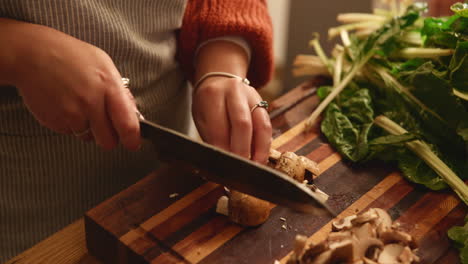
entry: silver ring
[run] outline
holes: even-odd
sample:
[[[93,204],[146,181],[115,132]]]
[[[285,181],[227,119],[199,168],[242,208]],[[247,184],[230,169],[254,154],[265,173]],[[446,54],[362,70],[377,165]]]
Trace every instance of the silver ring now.
[[[261,100],[263,101],[261,101],[253,106],[251,109],[251,113],[253,113],[254,110],[259,107],[264,108],[266,110],[268,110],[269,105],[267,101]]]
[[[80,132],[74,132],[73,130],[73,135],[76,137],[81,137],[86,135],[91,132],[91,129],[89,128],[86,129]]]
[[[126,77],[122,78],[122,82],[124,87],[128,89],[130,84],[130,79],[128,78],[124,78]]]

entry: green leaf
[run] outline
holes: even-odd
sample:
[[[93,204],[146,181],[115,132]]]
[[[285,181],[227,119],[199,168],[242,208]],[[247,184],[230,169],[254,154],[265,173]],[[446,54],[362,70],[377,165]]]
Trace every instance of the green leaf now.
[[[459,37],[462,39],[467,40],[468,28],[468,18],[466,17],[461,17],[457,15],[453,16],[456,18],[450,27],[451,27],[451,30],[456,33],[461,34]]]
[[[460,249],[464,247],[465,243],[466,240],[467,242],[468,236],[468,229],[463,226],[454,226],[448,230],[448,235],[450,239],[454,240],[456,247]]]
[[[454,241],[455,245],[459,250],[460,251],[460,255],[461,263],[466,264],[468,264],[468,215],[466,215],[465,218],[465,225],[463,226],[455,226],[449,229],[447,233],[448,237],[452,240]]]
[[[329,105],[325,113],[325,117],[321,125],[321,130],[336,149],[346,158],[352,161],[359,161],[364,159],[368,154],[368,145],[367,138],[374,119],[374,112],[371,105],[371,100],[368,89],[348,88],[345,93],[339,95],[335,102]]]
[[[326,98],[333,88],[332,86],[322,86],[318,88],[317,92],[317,96],[318,96],[320,100],[324,100],[322,99]]]
[[[449,82],[444,79],[445,73],[436,70],[432,62],[428,61],[416,69],[410,72],[400,74],[400,77],[409,85],[411,93],[424,103],[428,107],[442,117],[453,130],[456,130],[462,122],[468,124],[468,113],[462,105],[457,97],[452,94],[452,87]]]
[[[439,190],[447,188],[447,184],[439,177],[435,171],[431,169],[428,165],[414,154],[405,148],[405,150],[400,152],[397,159],[398,161],[398,166],[403,173],[404,177],[415,183],[421,184],[432,190]]]
[[[331,103],[328,107],[325,116],[326,116],[322,122],[321,129],[332,145],[346,158],[355,162],[363,159],[368,155],[367,135],[372,124],[370,123],[360,126],[354,125],[335,103]]]
[[[427,4],[419,3],[409,6],[405,13],[400,17],[393,18],[390,22],[385,24],[378,30],[370,35],[363,41],[358,44],[355,61],[361,61],[368,56],[374,53],[381,55],[388,55],[401,48],[403,44],[399,43],[397,37],[401,35],[402,30],[411,27],[420,18],[421,14],[427,10]]]
[[[450,72],[451,70],[450,77],[450,81],[453,87],[457,90],[463,93],[468,93],[468,40],[463,42],[459,42],[456,49],[449,66]]]
[[[421,30],[421,34],[424,40],[424,46],[427,47],[455,48],[458,39],[450,27],[454,21],[458,16],[450,19],[438,18],[426,18],[424,21],[424,25]]]

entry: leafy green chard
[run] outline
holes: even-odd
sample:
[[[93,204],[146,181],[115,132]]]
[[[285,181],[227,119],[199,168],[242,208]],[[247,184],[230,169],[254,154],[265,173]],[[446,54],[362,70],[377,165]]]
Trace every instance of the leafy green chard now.
[[[366,63],[375,55],[388,55],[400,47],[395,44],[401,31],[412,26],[426,9],[425,5],[415,5],[409,7],[405,14],[400,17],[392,18],[389,22],[373,33],[368,36],[364,41],[358,43],[354,46],[354,50],[350,52],[353,62],[349,70],[344,76],[343,80],[339,83],[334,84],[334,88],[323,100],[307,120],[306,125],[309,129],[317,118],[338,94],[342,92]],[[327,67],[331,68],[328,61],[325,57],[317,41],[313,41],[314,46],[317,53]]]
[[[309,120],[314,120],[324,109],[324,117],[321,124],[321,130],[330,142],[345,159],[360,163],[375,159],[396,163],[406,178],[415,183],[423,185],[432,190],[439,190],[451,187],[464,203],[468,205],[468,187],[464,182],[468,177],[468,3],[457,3],[452,8],[454,16],[439,18],[421,18],[424,7],[416,5],[410,7],[398,17],[374,14],[375,22],[383,25],[377,30],[371,29],[358,30],[353,34],[339,30],[356,30],[353,25],[336,27],[332,31],[333,35],[341,35],[345,53],[326,58],[325,63],[333,76],[334,85],[319,88],[318,94],[322,101],[320,105]],[[468,224],[462,227],[453,227],[448,233],[449,237],[455,241],[460,253],[462,263],[468,263]],[[316,40],[313,46],[321,52],[321,57],[326,57]],[[358,17],[352,16],[353,21],[360,21]],[[341,15],[342,19],[351,17]]]
[[[379,159],[396,163],[407,179],[436,191],[451,186],[464,202],[468,204],[468,190],[460,179],[468,179],[468,103],[462,97],[468,90],[467,80],[468,58],[467,52],[466,17],[464,11],[458,8],[458,13],[449,18],[421,18],[421,13],[425,11],[425,6],[415,5],[409,7],[400,17],[388,19],[383,26],[363,39],[353,34],[342,34],[346,52],[345,61],[341,62],[336,56],[326,60],[335,79],[333,87],[321,87],[318,92],[323,102],[313,114],[314,119],[322,110],[326,111],[320,128],[329,141],[345,158],[355,162],[363,162],[373,159]],[[374,120],[377,115],[383,115],[394,121],[408,132],[403,135],[389,135],[387,131],[376,126]],[[420,141],[424,143],[426,153],[418,153],[411,149],[409,141]],[[346,69],[341,80],[336,70],[341,68]],[[337,67],[337,61],[344,64]]]

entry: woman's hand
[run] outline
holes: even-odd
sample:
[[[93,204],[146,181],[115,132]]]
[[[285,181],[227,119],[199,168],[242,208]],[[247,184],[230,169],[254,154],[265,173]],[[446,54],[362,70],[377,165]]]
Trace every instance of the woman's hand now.
[[[267,112],[264,108],[258,107],[251,113],[252,107],[261,101],[261,97],[254,88],[243,83],[239,79],[213,76],[203,81],[194,94],[193,101],[193,116],[199,132],[204,141],[216,146],[261,163],[265,163],[268,158],[272,135],[272,130],[270,120]]]
[[[196,126],[203,140],[208,143],[261,163],[266,163],[269,153],[272,135],[271,123],[267,112],[264,108],[258,107],[252,112],[251,111],[254,105],[263,100],[254,88],[245,84],[238,79],[221,76],[210,76],[202,81],[194,91],[192,111]],[[203,75],[210,72],[227,72],[244,78],[249,64],[246,52],[238,45],[224,41],[212,41],[205,45],[199,50],[196,62],[196,80],[200,80]]]
[[[71,133],[78,134],[85,131],[80,138],[86,140],[95,140],[97,144],[106,149],[110,149],[116,146],[119,141],[128,149],[135,150],[140,146],[140,140],[139,123],[135,114],[136,108],[135,104],[129,95],[129,91],[124,88],[120,74],[109,56],[100,49],[63,33],[47,27],[20,22],[12,20],[2,19],[0,26],[9,29],[10,34],[15,34],[10,49],[16,52],[15,75],[9,82],[17,87],[26,105],[30,111],[41,124],[59,133]]]

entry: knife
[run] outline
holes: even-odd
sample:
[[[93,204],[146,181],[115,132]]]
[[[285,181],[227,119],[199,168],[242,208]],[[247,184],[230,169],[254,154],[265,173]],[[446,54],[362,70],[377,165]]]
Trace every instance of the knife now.
[[[196,141],[183,134],[176,131],[159,125],[144,119],[140,116],[141,135],[152,142],[156,150],[160,155],[164,155],[169,158],[184,162],[200,170],[202,176],[208,180],[238,191],[269,201],[273,203],[291,208],[301,212],[310,213],[318,215],[329,213],[334,216],[335,215],[325,203],[321,202],[318,196],[303,184],[297,182],[285,174],[268,167],[223,150],[222,149],[206,143]]]

